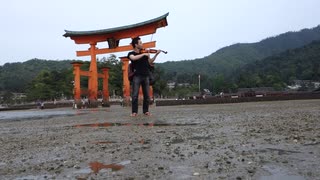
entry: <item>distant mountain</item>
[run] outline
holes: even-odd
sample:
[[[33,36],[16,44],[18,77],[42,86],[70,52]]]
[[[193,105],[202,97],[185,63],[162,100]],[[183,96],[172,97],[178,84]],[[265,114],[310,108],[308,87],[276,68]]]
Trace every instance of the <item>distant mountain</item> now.
[[[320,41],[315,41],[301,48],[291,49],[286,51],[280,54],[268,57],[262,60],[254,62],[244,66],[240,69],[236,71],[235,82],[240,87],[254,87],[271,86],[276,88],[280,88],[287,85],[291,84],[295,80],[303,80],[320,81]]]
[[[287,50],[296,48],[301,47],[312,42],[316,40],[320,40],[320,25],[316,27],[311,29],[304,29],[298,32],[289,32],[273,37],[268,38],[256,43],[240,43],[225,47],[206,57],[192,60],[188,60],[160,63],[156,65],[163,68],[166,73],[170,75],[175,74],[192,74],[197,73],[204,74],[209,76],[213,76],[218,74],[222,74],[228,77],[236,69],[240,68],[247,64],[260,60],[267,57]]]

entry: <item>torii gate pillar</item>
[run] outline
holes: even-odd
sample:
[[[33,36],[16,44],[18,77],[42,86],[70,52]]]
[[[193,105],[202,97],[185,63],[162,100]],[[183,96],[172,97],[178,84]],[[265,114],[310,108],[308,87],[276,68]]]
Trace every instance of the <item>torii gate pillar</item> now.
[[[120,58],[122,62],[123,81],[123,105],[126,106],[130,106],[130,83],[128,78],[128,74],[129,60],[127,57],[120,57]]]
[[[90,49],[89,49],[91,56],[91,61],[89,69],[89,73],[88,90],[88,98],[90,103],[90,107],[98,107],[98,74],[96,58],[96,51],[95,53],[96,47],[96,43],[90,43]]]
[[[102,106],[105,107],[110,107],[109,98],[109,90],[108,86],[109,78],[109,69],[111,68],[105,67],[103,68],[102,69],[103,73],[102,77],[103,75],[103,97]]]
[[[71,63],[73,66],[74,81],[73,85],[74,83],[73,95],[74,93],[74,103],[77,104],[78,107],[81,107],[82,104],[81,99],[81,93],[80,78],[81,70],[80,72],[80,67],[81,67],[83,63],[81,62],[75,62]]]

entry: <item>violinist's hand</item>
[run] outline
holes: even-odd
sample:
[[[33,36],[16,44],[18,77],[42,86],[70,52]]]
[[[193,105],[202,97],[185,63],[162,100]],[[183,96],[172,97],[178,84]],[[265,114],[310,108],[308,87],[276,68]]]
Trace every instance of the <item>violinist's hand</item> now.
[[[162,50],[157,50],[156,54],[158,55],[161,51]]]

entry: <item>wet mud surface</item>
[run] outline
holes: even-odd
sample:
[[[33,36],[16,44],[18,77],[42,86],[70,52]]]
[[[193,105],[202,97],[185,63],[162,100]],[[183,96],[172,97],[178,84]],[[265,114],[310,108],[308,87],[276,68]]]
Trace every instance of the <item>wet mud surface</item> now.
[[[320,179],[320,100],[294,100],[288,101],[201,105],[151,107],[152,117],[140,114],[136,117],[129,117],[131,109],[118,106],[107,108],[76,110],[69,108],[37,111],[35,118],[16,117],[12,118],[2,118],[0,122],[0,179],[147,179],[261,179]],[[63,116],[58,111],[66,112]]]

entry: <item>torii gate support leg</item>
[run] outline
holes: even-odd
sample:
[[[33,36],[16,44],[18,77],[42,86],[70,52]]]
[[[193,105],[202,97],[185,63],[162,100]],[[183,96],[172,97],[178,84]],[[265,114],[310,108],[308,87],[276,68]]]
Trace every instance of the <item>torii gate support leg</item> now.
[[[81,72],[80,68],[83,63],[81,62],[75,62],[71,63],[73,66],[74,82],[73,81],[74,87],[73,91],[74,95],[74,105],[77,105],[77,107],[81,107],[82,106],[81,95],[80,77],[80,70]]]
[[[90,44],[91,61],[89,71],[90,77],[89,75],[88,91],[89,107],[98,107],[98,98],[97,100],[98,92],[98,75],[96,57],[96,43],[91,43],[93,44]]]
[[[103,74],[103,99],[102,106],[105,107],[110,107],[109,98],[108,82],[109,76],[109,72],[108,74],[109,68],[105,67],[106,68],[102,68]]]

